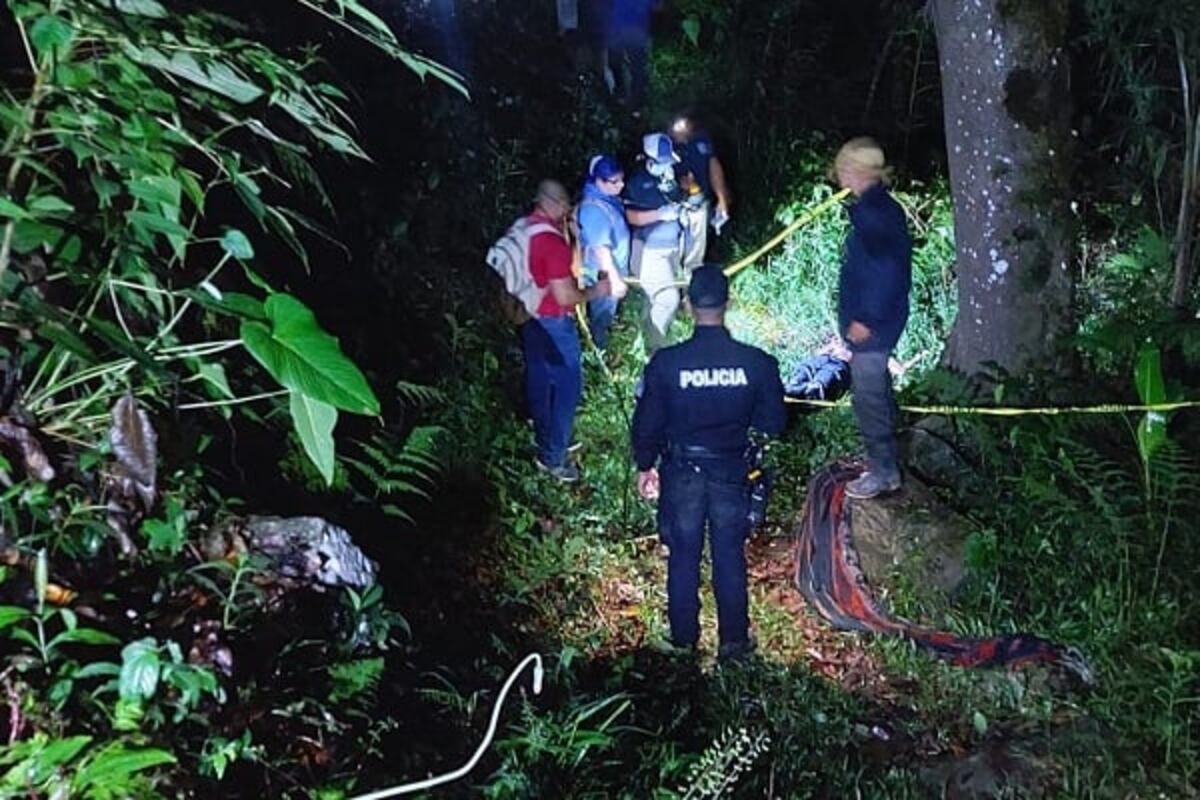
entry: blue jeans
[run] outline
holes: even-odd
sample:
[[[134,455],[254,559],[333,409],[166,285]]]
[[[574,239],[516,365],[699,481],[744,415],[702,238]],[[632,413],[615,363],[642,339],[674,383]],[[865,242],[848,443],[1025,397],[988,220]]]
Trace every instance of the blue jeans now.
[[[617,312],[619,304],[619,300],[611,295],[588,301],[588,324],[593,340],[598,348],[605,349],[609,340],[609,333]]]
[[[851,373],[852,405],[868,456],[870,470],[886,480],[899,476],[895,430],[896,408],[892,390],[891,376],[888,370],[889,351],[855,351],[850,364]]]
[[[670,459],[660,468],[661,490],[658,511],[660,536],[669,549],[668,568],[668,612],[672,641],[679,646],[693,646],[700,637],[698,597],[701,562],[706,524],[712,555],[712,580],[717,609],[719,641],[722,646],[746,645],[749,640],[747,581],[744,545],[750,531],[748,520],[748,490],[745,460],[738,458],[696,460]]]
[[[564,465],[571,438],[575,415],[582,392],[581,349],[573,315],[555,318],[541,317],[531,320],[520,329],[526,360],[526,391],[529,414],[533,418],[539,461],[552,467]]]

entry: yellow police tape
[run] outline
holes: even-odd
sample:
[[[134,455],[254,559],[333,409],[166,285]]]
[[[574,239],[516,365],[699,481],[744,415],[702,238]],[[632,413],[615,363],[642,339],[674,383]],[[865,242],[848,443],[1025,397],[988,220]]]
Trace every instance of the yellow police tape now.
[[[1009,407],[933,405],[899,405],[898,409],[909,413],[950,416],[956,415],[1007,416],[1084,414],[1163,413],[1184,409],[1200,407],[1200,399],[1167,403],[1137,405],[1131,404],[1104,404],[1089,406]],[[849,189],[843,189],[807,211],[756,250],[725,268],[726,275],[731,278],[752,264],[783,242],[797,230],[815,219],[850,194]],[[576,317],[585,339],[598,361],[607,379],[611,382],[614,378],[591,334],[582,303],[576,306]],[[828,401],[786,397],[785,403],[823,408],[850,407],[850,400]],[[639,279],[632,277],[625,279],[632,285],[640,285]],[[687,282],[677,282],[676,286],[685,287]]]
[[[1129,404],[1103,404],[1092,406],[1009,407],[932,405],[927,406],[911,405],[899,405],[899,410],[911,413],[934,415],[961,415],[1006,416],[1080,414],[1163,413],[1188,408],[1200,407],[1200,399],[1167,403],[1139,405]],[[850,407],[850,400],[828,401],[786,397],[784,402],[823,408]]]
[[[843,189],[807,211],[754,251],[725,268],[724,273],[731,278],[760,259],[787,239],[800,228],[808,224],[850,195],[850,190]],[[626,278],[626,282],[632,285],[641,285],[641,280],[633,276]],[[679,288],[684,288],[688,285],[687,281],[677,281],[673,284]]]
[[[616,381],[603,357],[603,353],[596,344],[592,335],[584,309],[586,304],[581,303],[575,306],[575,313],[576,319],[590,350],[594,353],[606,378],[611,383]]]
[[[827,210],[849,196],[850,190],[845,188],[807,211],[752,253],[725,268],[724,273],[731,278],[783,242],[797,230],[815,219]]]

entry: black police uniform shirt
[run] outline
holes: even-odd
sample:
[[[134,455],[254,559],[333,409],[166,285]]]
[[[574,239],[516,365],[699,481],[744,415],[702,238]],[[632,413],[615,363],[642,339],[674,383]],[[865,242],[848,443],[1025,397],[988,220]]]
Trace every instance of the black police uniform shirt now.
[[[746,448],[748,427],[774,437],[782,432],[787,420],[777,359],[757,348],[735,341],[724,326],[697,326],[691,340],[658,351],[645,368],[643,393],[637,404],[632,424],[632,438],[635,460],[639,470],[649,470],[668,446],[702,447],[716,454],[740,457]]]
[[[667,192],[662,189],[658,178],[650,174],[643,165],[628,179],[624,192],[625,205],[629,208],[636,210],[656,210],[670,203],[682,200],[685,196],[677,184],[673,184],[673,189]],[[645,226],[632,226],[634,237],[643,241],[646,247],[668,249],[678,246],[681,230],[678,222],[673,220],[655,222]]]
[[[715,150],[712,141],[706,134],[695,134],[688,142],[681,144],[675,144],[674,148],[681,161],[676,166],[676,173],[681,176],[690,172],[705,197],[713,197],[710,173],[710,161],[715,155]]]

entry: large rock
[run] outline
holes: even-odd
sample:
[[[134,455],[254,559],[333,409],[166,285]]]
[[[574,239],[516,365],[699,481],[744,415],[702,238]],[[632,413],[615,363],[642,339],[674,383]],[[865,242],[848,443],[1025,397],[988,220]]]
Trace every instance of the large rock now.
[[[268,570],[283,584],[292,586],[307,585],[315,588],[345,586],[364,588],[376,582],[377,565],[356,546],[346,530],[318,517],[290,517],[252,516],[233,523],[210,536],[204,547],[206,556],[212,559],[224,558],[231,552],[248,552],[263,556],[268,562]]]
[[[966,520],[941,503],[931,490],[916,478],[909,475],[901,491],[892,496],[867,500],[849,500],[853,541],[859,557],[859,563],[867,579],[876,590],[891,590],[900,582],[914,590],[920,599],[944,602],[960,587],[966,575],[965,556],[969,526]]]

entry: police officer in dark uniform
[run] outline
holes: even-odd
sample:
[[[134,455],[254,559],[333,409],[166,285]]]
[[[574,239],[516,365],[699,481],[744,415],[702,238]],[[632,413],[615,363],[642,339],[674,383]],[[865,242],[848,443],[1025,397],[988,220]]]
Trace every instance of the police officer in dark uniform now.
[[[658,351],[645,368],[644,387],[632,421],[632,442],[638,471],[638,491],[645,499],[659,499],[658,517],[661,537],[668,548],[668,611],[673,645],[683,648],[695,647],[700,635],[698,594],[704,533],[707,525],[711,549],[721,659],[737,658],[753,651],[749,633],[746,565],[744,545],[750,531],[746,453],[749,427],[772,437],[781,433],[787,420],[777,360],[759,349],[735,341],[723,324],[729,283],[721,268],[707,265],[695,270],[687,292],[696,326],[690,340]]]

